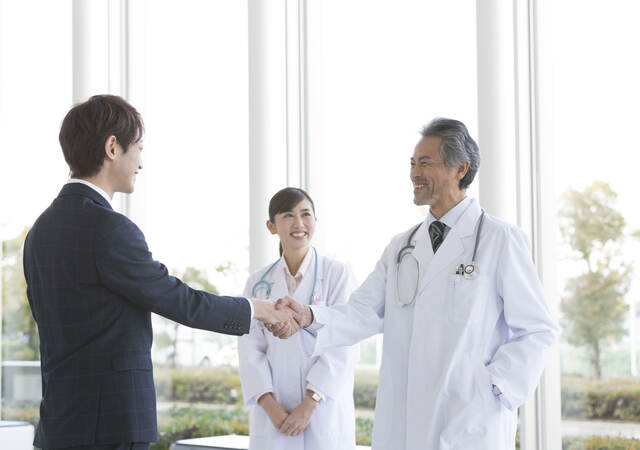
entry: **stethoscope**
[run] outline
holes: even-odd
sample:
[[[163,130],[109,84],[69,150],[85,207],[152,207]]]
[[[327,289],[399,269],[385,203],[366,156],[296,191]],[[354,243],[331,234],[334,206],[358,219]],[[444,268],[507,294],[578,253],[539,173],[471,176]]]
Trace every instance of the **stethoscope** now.
[[[477,231],[476,232],[474,248],[471,263],[469,264],[460,264],[455,273],[457,275],[462,275],[466,280],[474,280],[478,274],[476,262],[477,250],[485,213],[484,209],[482,209]],[[399,285],[399,281],[400,265],[403,259],[411,250],[415,249],[415,245],[412,244],[413,237],[422,224],[419,224],[413,229],[408,238],[405,245],[398,252],[396,262],[396,292],[397,298],[401,305],[406,306],[412,303],[417,293],[419,282],[416,282],[416,286],[411,301],[405,303],[400,300]]]
[[[269,282],[265,279],[280,261],[280,259],[278,259],[268,268],[257,283],[255,283],[252,289],[252,297],[256,296],[255,292],[258,287],[263,284],[266,286],[266,298],[269,298],[271,296],[271,292],[272,286],[275,282]],[[314,254],[314,277],[312,289],[309,299],[308,304],[311,305],[315,291],[316,286],[317,282],[318,266],[318,257],[316,249],[312,247]]]

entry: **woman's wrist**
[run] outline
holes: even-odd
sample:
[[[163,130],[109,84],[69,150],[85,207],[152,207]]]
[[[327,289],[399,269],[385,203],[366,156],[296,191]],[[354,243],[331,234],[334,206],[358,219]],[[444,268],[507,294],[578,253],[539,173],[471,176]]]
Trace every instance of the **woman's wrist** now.
[[[275,400],[272,393],[268,392],[260,396],[257,401],[257,404],[264,408],[268,406],[275,401]]]

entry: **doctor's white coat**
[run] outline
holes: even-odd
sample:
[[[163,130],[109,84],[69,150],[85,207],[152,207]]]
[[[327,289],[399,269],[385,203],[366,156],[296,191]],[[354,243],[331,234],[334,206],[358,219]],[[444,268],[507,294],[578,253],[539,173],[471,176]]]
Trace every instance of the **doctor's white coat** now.
[[[358,347],[335,347],[311,358],[306,350],[315,347],[315,337],[307,332],[300,332],[286,340],[273,337],[259,321],[252,320],[250,333],[239,338],[238,345],[240,375],[245,403],[253,406],[250,418],[250,450],[302,450],[355,449],[355,417],[353,395],[354,368],[359,358]],[[273,392],[276,400],[291,412],[303,400],[309,382],[325,396],[316,408],[308,426],[301,435],[288,437],[276,429],[263,409],[256,403],[257,397],[266,392]],[[318,305],[345,304],[350,294],[358,286],[352,273],[343,263],[318,255],[318,278],[314,297],[318,298]],[[282,258],[265,279],[273,285],[269,299],[274,301],[289,294],[283,269],[284,259]],[[308,256],[312,258],[302,281],[292,297],[306,305],[311,294],[314,272],[313,249]],[[261,285],[252,296],[252,289],[269,267],[269,265],[251,275],[247,281],[244,297],[266,298],[266,287]]]
[[[372,450],[501,450],[514,449],[518,408],[535,389],[544,366],[547,352],[556,339],[557,328],[545,303],[526,237],[521,229],[486,214],[476,257],[479,276],[471,281],[455,274],[457,266],[470,263],[481,209],[473,199],[434,256],[425,220],[414,236],[415,249],[411,252],[417,263],[413,281],[410,274],[401,276],[400,283],[414,283],[418,275],[418,293],[413,305],[401,307],[396,297],[396,258],[399,250],[405,245],[411,230],[394,237],[366,281],[351,296],[348,304],[331,308],[313,307],[315,322],[310,329],[317,329],[315,355],[337,345],[350,345],[376,333],[385,332],[376,406]],[[494,384],[503,392],[497,397],[491,390]]]

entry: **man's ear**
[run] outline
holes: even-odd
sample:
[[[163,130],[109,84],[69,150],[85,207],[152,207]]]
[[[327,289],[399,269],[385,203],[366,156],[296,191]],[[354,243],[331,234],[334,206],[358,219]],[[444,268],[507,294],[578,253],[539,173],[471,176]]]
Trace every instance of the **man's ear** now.
[[[105,156],[110,160],[114,160],[116,156],[117,139],[114,135],[110,135],[105,141],[104,149],[105,151]]]
[[[266,225],[268,229],[271,233],[273,235],[277,234],[277,230],[275,224],[273,223],[269,220],[267,220],[266,223]]]
[[[465,161],[458,167],[457,172],[457,177],[458,181],[462,180],[469,170],[470,164],[468,161]]]

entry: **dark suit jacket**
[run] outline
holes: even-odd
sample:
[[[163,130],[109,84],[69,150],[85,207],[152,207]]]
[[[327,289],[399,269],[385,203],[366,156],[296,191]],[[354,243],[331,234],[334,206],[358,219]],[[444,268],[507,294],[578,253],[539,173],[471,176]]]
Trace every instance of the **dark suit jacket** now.
[[[72,183],[64,186],[59,195],[37,220],[26,238],[24,250],[24,268],[29,302],[39,329],[43,396],[34,445],[46,449],[84,445],[129,442],[149,442],[157,440],[155,393],[150,352],[152,341],[151,311],[187,326],[229,334],[240,335],[248,332],[250,323],[250,307],[246,299],[220,296],[195,290],[168,274],[166,267],[153,259],[142,233],[136,225],[124,215],[114,212],[109,204],[99,193],[84,184]]]

